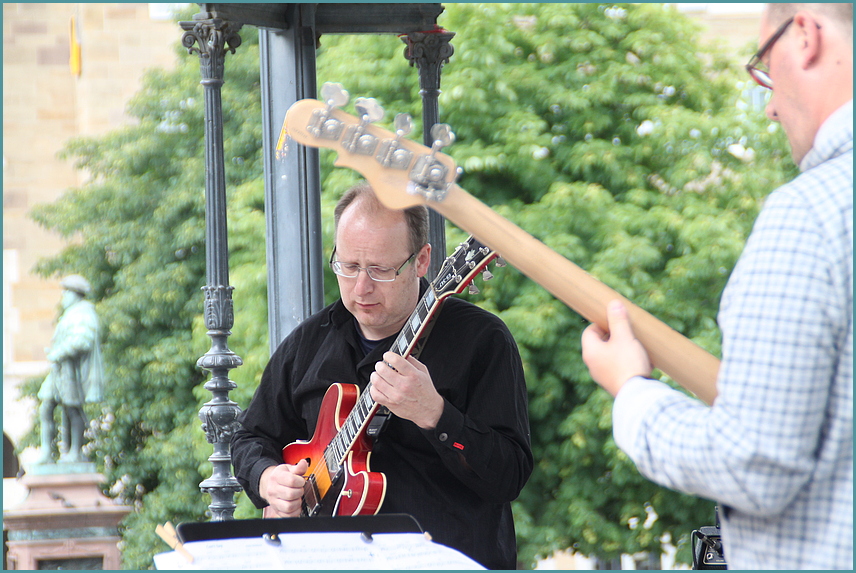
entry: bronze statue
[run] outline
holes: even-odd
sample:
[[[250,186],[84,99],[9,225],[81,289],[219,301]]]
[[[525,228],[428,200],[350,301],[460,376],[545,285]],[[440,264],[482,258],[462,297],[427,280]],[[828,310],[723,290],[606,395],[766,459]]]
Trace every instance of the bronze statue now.
[[[39,391],[41,428],[41,455],[38,463],[49,463],[54,459],[52,444],[56,434],[54,415],[55,408],[61,405],[63,409],[60,454],[58,461],[72,463],[86,461],[82,453],[83,439],[87,423],[83,404],[99,402],[103,399],[103,376],[100,347],[98,318],[93,303],[84,299],[91,289],[89,282],[80,275],[70,275],[62,280],[63,292],[61,302],[62,310],[46,357],[52,366]]]

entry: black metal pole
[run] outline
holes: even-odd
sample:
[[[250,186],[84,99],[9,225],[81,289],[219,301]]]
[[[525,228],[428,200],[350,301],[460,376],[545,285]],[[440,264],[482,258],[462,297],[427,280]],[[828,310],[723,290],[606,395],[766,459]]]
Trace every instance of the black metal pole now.
[[[193,21],[179,23],[185,31],[181,41],[190,53],[199,54],[205,105],[205,160],[206,268],[205,305],[204,310],[207,333],[212,341],[211,349],[197,361],[197,365],[211,372],[212,377],[204,386],[214,397],[198,412],[207,439],[215,448],[209,459],[213,466],[212,476],[200,483],[200,490],[211,495],[210,514],[213,521],[232,520],[235,508],[234,495],[242,489],[231,472],[230,438],[236,427],[240,409],[236,403],[229,399],[229,392],[237,386],[228,376],[230,370],[241,365],[243,360],[228,348],[227,340],[234,322],[232,294],[233,287],[229,286],[227,229],[226,224],[226,199],[221,92],[224,74],[224,62],[227,51],[234,52],[241,42],[239,31],[243,25],[216,18],[206,11],[195,15]]]
[[[430,147],[433,143],[430,132],[431,128],[439,121],[439,104],[441,68],[453,54],[454,50],[450,42],[456,33],[440,30],[435,32],[411,32],[401,39],[406,43],[405,57],[410,61],[411,66],[416,65],[419,71],[420,83],[420,94],[423,100],[423,122],[424,130],[423,139],[426,146]],[[429,241],[432,245],[432,253],[428,276],[433,277],[438,274],[446,257],[445,232],[445,218],[431,208],[429,214]]]

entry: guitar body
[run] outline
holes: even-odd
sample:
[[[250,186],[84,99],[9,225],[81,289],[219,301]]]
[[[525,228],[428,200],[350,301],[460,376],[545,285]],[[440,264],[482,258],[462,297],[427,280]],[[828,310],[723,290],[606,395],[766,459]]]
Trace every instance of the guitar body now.
[[[284,463],[294,465],[304,458],[309,460],[304,491],[304,512],[308,515],[319,515],[323,514],[340,516],[375,515],[379,509],[386,494],[386,475],[370,471],[369,463],[371,445],[365,433],[361,432],[347,456],[340,471],[328,467],[324,456],[325,448],[337,435],[359,397],[359,389],[356,385],[335,383],[327,389],[321,405],[314,435],[309,441],[296,441],[284,447],[282,453]]]

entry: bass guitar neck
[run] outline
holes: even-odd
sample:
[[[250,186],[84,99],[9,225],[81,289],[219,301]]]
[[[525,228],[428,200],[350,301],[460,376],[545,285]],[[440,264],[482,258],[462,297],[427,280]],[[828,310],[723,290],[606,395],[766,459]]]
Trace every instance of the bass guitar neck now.
[[[711,405],[715,399],[719,360],[696,344],[590,275],[511,222],[499,215],[455,183],[458,171],[452,158],[438,151],[454,139],[448,127],[441,124],[431,129],[435,144],[431,149],[404,138],[407,122],[396,117],[396,134],[370,123],[384,114],[370,100],[358,99],[356,107],[362,115],[358,118],[338,108],[348,101],[347,93],[337,84],[325,84],[322,93],[326,103],[310,99],[297,101],[287,112],[283,128],[289,137],[304,145],[329,148],[337,152],[336,164],[356,170],[368,180],[381,202],[389,208],[401,209],[420,204],[428,205],[461,228],[474,235],[518,269],[588,320],[607,330],[606,309],[609,300],[618,299],[624,301],[637,337],[647,350],[654,366],[705,402]]]

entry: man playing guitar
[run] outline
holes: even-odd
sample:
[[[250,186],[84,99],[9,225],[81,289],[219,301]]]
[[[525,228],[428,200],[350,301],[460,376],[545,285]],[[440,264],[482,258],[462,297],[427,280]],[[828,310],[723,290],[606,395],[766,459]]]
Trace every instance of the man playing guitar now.
[[[254,504],[271,517],[291,517],[306,514],[306,475],[313,471],[304,459],[283,463],[283,446],[311,438],[321,424],[322,400],[331,386],[352,384],[369,389],[371,400],[392,412],[384,430],[371,443],[370,472],[383,474],[378,486],[379,512],[411,514],[436,542],[455,548],[490,569],[516,569],[516,544],[510,502],[516,498],[532,472],[533,460],[530,448],[527,394],[520,355],[510,332],[498,317],[464,300],[450,296],[436,315],[418,359],[389,349],[399,332],[409,327],[415,308],[430,287],[424,277],[429,265],[431,245],[427,243],[427,209],[422,205],[401,211],[384,208],[367,184],[348,190],[335,209],[336,241],[330,264],[337,275],[341,298],[299,325],[273,353],[252,402],[242,414],[231,444],[235,475]],[[344,491],[332,493],[330,497],[346,496]]]

